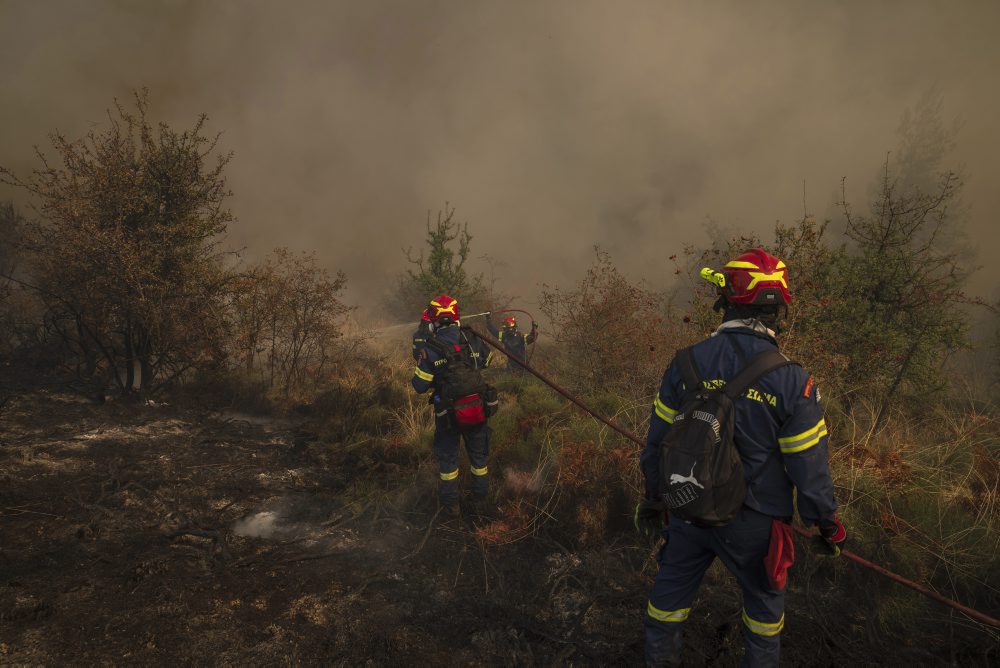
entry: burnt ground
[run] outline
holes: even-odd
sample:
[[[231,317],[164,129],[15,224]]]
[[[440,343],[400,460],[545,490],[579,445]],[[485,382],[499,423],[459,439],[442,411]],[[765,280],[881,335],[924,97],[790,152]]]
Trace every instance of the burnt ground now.
[[[308,665],[642,665],[642,617],[654,567],[652,552],[623,532],[611,532],[596,547],[569,549],[570,537],[554,518],[524,538],[503,546],[482,547],[474,533],[486,520],[465,507],[462,518],[445,521],[436,509],[433,463],[396,464],[365,459],[363,447],[309,443],[300,425],[166,405],[86,404],[69,395],[36,392],[15,398],[0,413],[0,664],[61,665],[137,664]],[[791,590],[783,654],[788,665],[834,665],[850,658],[890,664],[905,656],[900,648],[871,648],[856,627],[837,638],[830,633],[837,610],[796,614],[807,594]],[[738,594],[727,573],[712,568],[687,628],[690,665],[736,666],[741,654]]]

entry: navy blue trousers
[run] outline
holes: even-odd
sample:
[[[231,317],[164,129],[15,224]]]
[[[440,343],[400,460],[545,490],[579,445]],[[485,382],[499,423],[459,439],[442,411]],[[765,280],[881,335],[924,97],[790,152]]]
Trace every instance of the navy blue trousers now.
[[[743,592],[742,628],[746,649],[742,666],[778,666],[780,647],[780,633],[784,623],[784,594],[772,589],[766,575],[763,561],[768,550],[772,518],[744,506],[734,521],[725,527],[713,528],[697,527],[671,515],[668,530],[668,542],[659,559],[660,567],[651,592],[644,621],[646,662],[650,666],[666,666],[681,665],[682,631],[705,572],[717,556],[733,574]]]
[[[439,489],[439,497],[442,505],[451,505],[459,501],[459,442],[464,440],[472,476],[471,489],[474,496],[481,498],[488,494],[488,469],[487,464],[491,431],[488,425],[484,424],[472,430],[460,431],[451,426],[449,417],[437,417],[436,426],[432,449],[439,465],[440,484]]]

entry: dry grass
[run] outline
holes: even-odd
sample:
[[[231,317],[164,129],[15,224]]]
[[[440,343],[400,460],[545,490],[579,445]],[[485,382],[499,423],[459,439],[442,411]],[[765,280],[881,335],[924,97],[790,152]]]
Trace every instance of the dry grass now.
[[[898,410],[876,428],[873,406],[858,408],[852,417],[833,418],[831,461],[842,515],[851,535],[852,549],[970,606],[986,610],[996,609],[1000,601],[1000,576],[996,568],[996,555],[1000,550],[1000,419],[974,410],[958,411],[941,406],[919,417]],[[889,628],[938,621],[928,629],[931,634],[941,633],[940,618],[947,610],[923,601],[904,603],[905,597],[896,598],[897,591],[881,605],[881,622]]]
[[[851,550],[965,603],[989,611],[1000,603],[1000,576],[996,573],[995,556],[1000,550],[1000,461],[997,456],[1000,433],[999,418],[973,409],[940,406],[917,416],[898,409],[876,426],[876,407],[858,402],[849,416],[830,409],[831,462],[841,514],[850,533]],[[480,547],[496,550],[521,541],[553,538],[575,549],[606,542],[627,529],[615,525],[622,497],[633,502],[641,490],[637,447],[571,406],[530,378],[512,382],[502,376],[491,379],[501,388],[501,411],[492,422],[494,432],[490,466],[498,481],[496,518],[475,527],[474,536]],[[852,610],[857,623],[863,623],[872,642],[926,635],[947,644],[949,633],[965,633],[965,621],[851,564],[837,565],[838,581],[828,582],[829,569],[804,555],[798,576],[806,588],[818,576],[823,600],[844,611]],[[382,407],[387,418],[376,435],[384,454],[425,446],[433,432],[433,417],[423,398],[408,388],[413,362],[400,354],[384,363],[397,390],[393,404]],[[606,391],[587,398],[594,406],[639,435],[645,433],[650,397],[628,398]],[[980,626],[970,631],[974,643],[983,640]],[[420,469],[424,474],[429,454],[422,449]]]
[[[404,443],[414,445],[421,442],[434,428],[434,418],[432,410],[428,407],[424,396],[407,393],[405,403],[392,411],[393,424],[396,428],[396,432]]]

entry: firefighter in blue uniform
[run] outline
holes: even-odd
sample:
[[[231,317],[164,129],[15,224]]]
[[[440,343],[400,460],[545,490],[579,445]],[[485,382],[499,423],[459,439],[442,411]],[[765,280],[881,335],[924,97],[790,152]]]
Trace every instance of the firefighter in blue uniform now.
[[[432,449],[439,465],[439,500],[445,514],[454,517],[459,515],[459,472],[458,449],[460,441],[464,440],[472,474],[471,489],[474,501],[478,505],[485,501],[488,491],[488,456],[491,430],[486,422],[472,429],[457,429],[447,407],[441,406],[440,386],[444,377],[448,373],[447,360],[429,342],[423,348],[411,382],[418,394],[433,391],[431,402],[435,410],[435,432]],[[468,335],[460,328],[458,302],[447,295],[441,295],[431,301],[427,311],[433,340],[449,348],[456,345],[467,346],[475,368],[486,368],[490,356],[483,341],[473,335]]]
[[[640,459],[645,485],[645,497],[636,508],[635,527],[647,537],[663,532],[665,543],[644,618],[646,661],[651,667],[681,664],[682,630],[705,571],[717,556],[735,576],[743,595],[742,628],[746,648],[743,666],[777,666],[784,618],[783,593],[768,572],[775,567],[766,561],[772,530],[791,541],[787,523],[793,515],[793,487],[797,490],[797,510],[806,526],[819,525],[820,545],[832,556],[838,556],[847,533],[835,514],[836,506],[828,463],[827,432],[818,390],[812,378],[798,365],[783,366],[765,375],[735,402],[735,441],[741,457],[748,489],[739,517],[726,526],[715,528],[699,527],[672,516],[663,531],[663,506],[660,500],[660,444],[681,409],[685,390],[677,364],[667,368],[653,406],[647,442]],[[727,264],[722,273],[704,269],[701,275],[716,284],[720,293],[715,309],[723,311],[723,322],[713,335],[693,348],[694,359],[707,387],[715,387],[736,376],[757,353],[777,349],[775,331],[791,300],[785,263],[759,249],[753,249]]]
[[[432,335],[428,313],[427,309],[424,309],[418,328],[412,333],[412,349],[411,353],[415,362],[419,362],[422,351],[426,342]]]
[[[491,314],[487,314],[486,323],[488,331],[502,343],[506,352],[517,359],[526,361],[526,346],[535,342],[538,329],[536,323],[532,322],[530,332],[526,335],[519,330],[514,317],[506,317],[503,321],[501,328],[497,328],[491,318]],[[512,374],[519,375],[524,374],[524,367],[509,357],[508,362],[508,368]]]

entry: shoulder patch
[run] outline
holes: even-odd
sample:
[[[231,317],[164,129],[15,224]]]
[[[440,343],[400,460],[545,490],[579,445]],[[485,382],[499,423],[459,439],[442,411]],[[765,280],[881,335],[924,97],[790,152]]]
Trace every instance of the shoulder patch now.
[[[819,388],[816,385],[814,377],[810,375],[807,381],[802,395],[806,398],[814,397],[816,401],[820,400]]]

